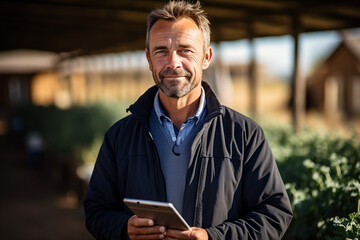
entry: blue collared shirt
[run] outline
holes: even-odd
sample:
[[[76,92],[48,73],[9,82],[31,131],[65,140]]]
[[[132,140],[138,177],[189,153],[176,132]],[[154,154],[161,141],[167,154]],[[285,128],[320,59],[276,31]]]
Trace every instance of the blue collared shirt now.
[[[203,88],[202,89],[199,106],[195,114],[191,117],[190,117],[184,122],[178,131],[171,120],[165,113],[160,103],[159,97],[159,93],[158,91],[154,99],[154,109],[158,119],[161,125],[166,129],[170,136],[172,140],[176,145],[180,145],[184,140],[188,134],[189,134],[193,127],[200,123],[204,119],[206,115],[206,105],[205,92]]]

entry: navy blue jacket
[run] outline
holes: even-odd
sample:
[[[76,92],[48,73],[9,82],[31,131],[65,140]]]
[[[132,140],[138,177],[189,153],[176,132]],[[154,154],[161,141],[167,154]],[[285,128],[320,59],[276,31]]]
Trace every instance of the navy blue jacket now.
[[[281,239],[292,219],[292,212],[289,200],[270,148],[262,130],[255,122],[235,111],[220,104],[215,95],[207,84],[203,81],[206,97],[207,114],[204,125],[195,138],[191,148],[191,157],[187,174],[183,203],[183,216],[189,225],[204,228],[208,233],[210,239]],[[96,239],[127,239],[127,221],[132,214],[123,203],[124,197],[162,201],[166,201],[166,188],[156,148],[149,129],[149,117],[152,107],[155,94],[158,89],[154,86],[141,96],[129,109],[131,114],[115,124],[107,131],[95,165],[84,204],[87,228]]]

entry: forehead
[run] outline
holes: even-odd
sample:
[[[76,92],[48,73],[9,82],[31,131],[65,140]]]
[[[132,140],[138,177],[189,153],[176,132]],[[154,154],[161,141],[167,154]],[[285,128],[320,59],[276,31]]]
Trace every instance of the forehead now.
[[[168,21],[160,19],[153,26],[150,31],[149,40],[150,47],[160,45],[167,43],[188,44],[203,44],[203,38],[201,30],[199,29],[197,25],[192,19],[188,18],[183,18],[173,21]]]

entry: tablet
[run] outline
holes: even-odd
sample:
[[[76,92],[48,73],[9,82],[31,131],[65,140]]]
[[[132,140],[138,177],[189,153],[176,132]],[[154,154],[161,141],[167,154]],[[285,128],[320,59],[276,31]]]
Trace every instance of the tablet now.
[[[172,203],[145,200],[126,198],[124,198],[124,202],[133,212],[136,216],[143,218],[148,218],[153,219],[156,225],[161,225],[171,229],[182,230],[191,230],[189,226],[186,222],[178,212]]]

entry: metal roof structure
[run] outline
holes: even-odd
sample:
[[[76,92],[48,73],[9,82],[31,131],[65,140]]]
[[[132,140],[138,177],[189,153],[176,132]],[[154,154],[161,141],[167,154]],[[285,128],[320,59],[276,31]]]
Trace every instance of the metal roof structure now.
[[[100,52],[123,51],[144,49],[145,44],[146,18],[150,11],[161,6],[167,2],[162,0],[104,0],[100,1],[90,0],[0,0],[0,51],[23,48],[59,52],[66,52],[79,50],[84,54]],[[360,1],[355,0],[338,1],[334,0],[226,0],[203,0],[202,5],[210,20],[212,32],[212,41],[216,42],[261,37],[266,36],[295,35],[304,32],[345,29],[360,27]]]

